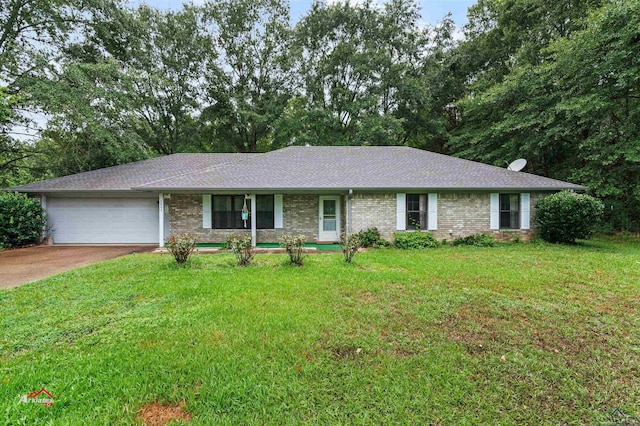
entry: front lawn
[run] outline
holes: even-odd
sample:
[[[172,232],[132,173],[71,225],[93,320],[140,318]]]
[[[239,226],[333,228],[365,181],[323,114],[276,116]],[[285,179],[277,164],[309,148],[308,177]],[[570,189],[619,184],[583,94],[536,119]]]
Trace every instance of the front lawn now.
[[[574,248],[541,244],[511,244],[492,248],[452,247],[422,251],[374,250],[357,256],[353,265],[345,264],[340,253],[309,255],[303,268],[286,265],[286,255],[258,255],[255,266],[239,269],[228,254],[200,255],[186,269],[176,267],[169,255],[130,255],[0,293],[0,416],[10,424],[128,424],[140,422],[141,411],[181,403],[183,418],[191,418],[190,424],[555,424],[591,424],[608,420],[607,413],[617,407],[640,418],[640,241],[599,239]],[[53,406],[19,403],[22,396],[45,387],[54,396]]]

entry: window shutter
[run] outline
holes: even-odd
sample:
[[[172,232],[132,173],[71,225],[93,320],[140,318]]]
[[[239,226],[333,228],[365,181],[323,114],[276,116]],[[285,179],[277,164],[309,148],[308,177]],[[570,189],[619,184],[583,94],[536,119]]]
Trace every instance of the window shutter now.
[[[521,193],[520,199],[521,201],[521,229],[528,230],[530,229],[530,193]]]
[[[490,193],[490,230],[499,230],[499,218],[500,214],[499,197],[499,193]]]
[[[397,230],[402,230],[402,231],[406,230],[406,193],[397,193]]]
[[[283,228],[283,194],[275,194],[274,197],[274,228],[278,229]]]
[[[428,193],[428,230],[437,230],[437,217],[438,205],[437,207],[438,199],[438,193]]]
[[[203,195],[202,210],[202,218],[203,228],[212,228],[212,195]]]

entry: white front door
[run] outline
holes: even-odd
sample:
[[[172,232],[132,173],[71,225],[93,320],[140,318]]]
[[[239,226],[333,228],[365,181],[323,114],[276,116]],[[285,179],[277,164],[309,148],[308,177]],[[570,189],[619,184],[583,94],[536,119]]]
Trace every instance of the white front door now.
[[[319,230],[318,241],[323,242],[332,242],[339,241],[341,232],[340,225],[341,212],[340,211],[340,196],[321,196],[319,199]]]

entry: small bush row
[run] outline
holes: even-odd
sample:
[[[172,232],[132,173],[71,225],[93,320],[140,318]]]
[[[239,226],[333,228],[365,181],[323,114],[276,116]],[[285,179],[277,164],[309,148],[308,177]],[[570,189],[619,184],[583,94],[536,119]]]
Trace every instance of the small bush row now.
[[[462,237],[454,239],[451,243],[454,246],[467,245],[465,246],[488,247],[492,247],[495,245],[495,241],[492,235],[484,234],[474,234],[466,237]]]
[[[431,233],[415,232],[402,232],[394,234],[394,244],[396,248],[408,250],[431,248],[437,247],[439,244],[435,237]]]

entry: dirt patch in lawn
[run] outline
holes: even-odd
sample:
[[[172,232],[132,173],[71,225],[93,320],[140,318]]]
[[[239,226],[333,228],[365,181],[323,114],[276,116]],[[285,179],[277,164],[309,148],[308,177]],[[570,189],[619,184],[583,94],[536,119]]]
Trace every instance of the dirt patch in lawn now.
[[[182,420],[185,424],[191,421],[191,414],[184,411],[185,404],[184,402],[177,404],[163,404],[159,402],[154,402],[141,407],[139,414],[138,419],[142,421],[145,426],[163,426],[172,421]]]

